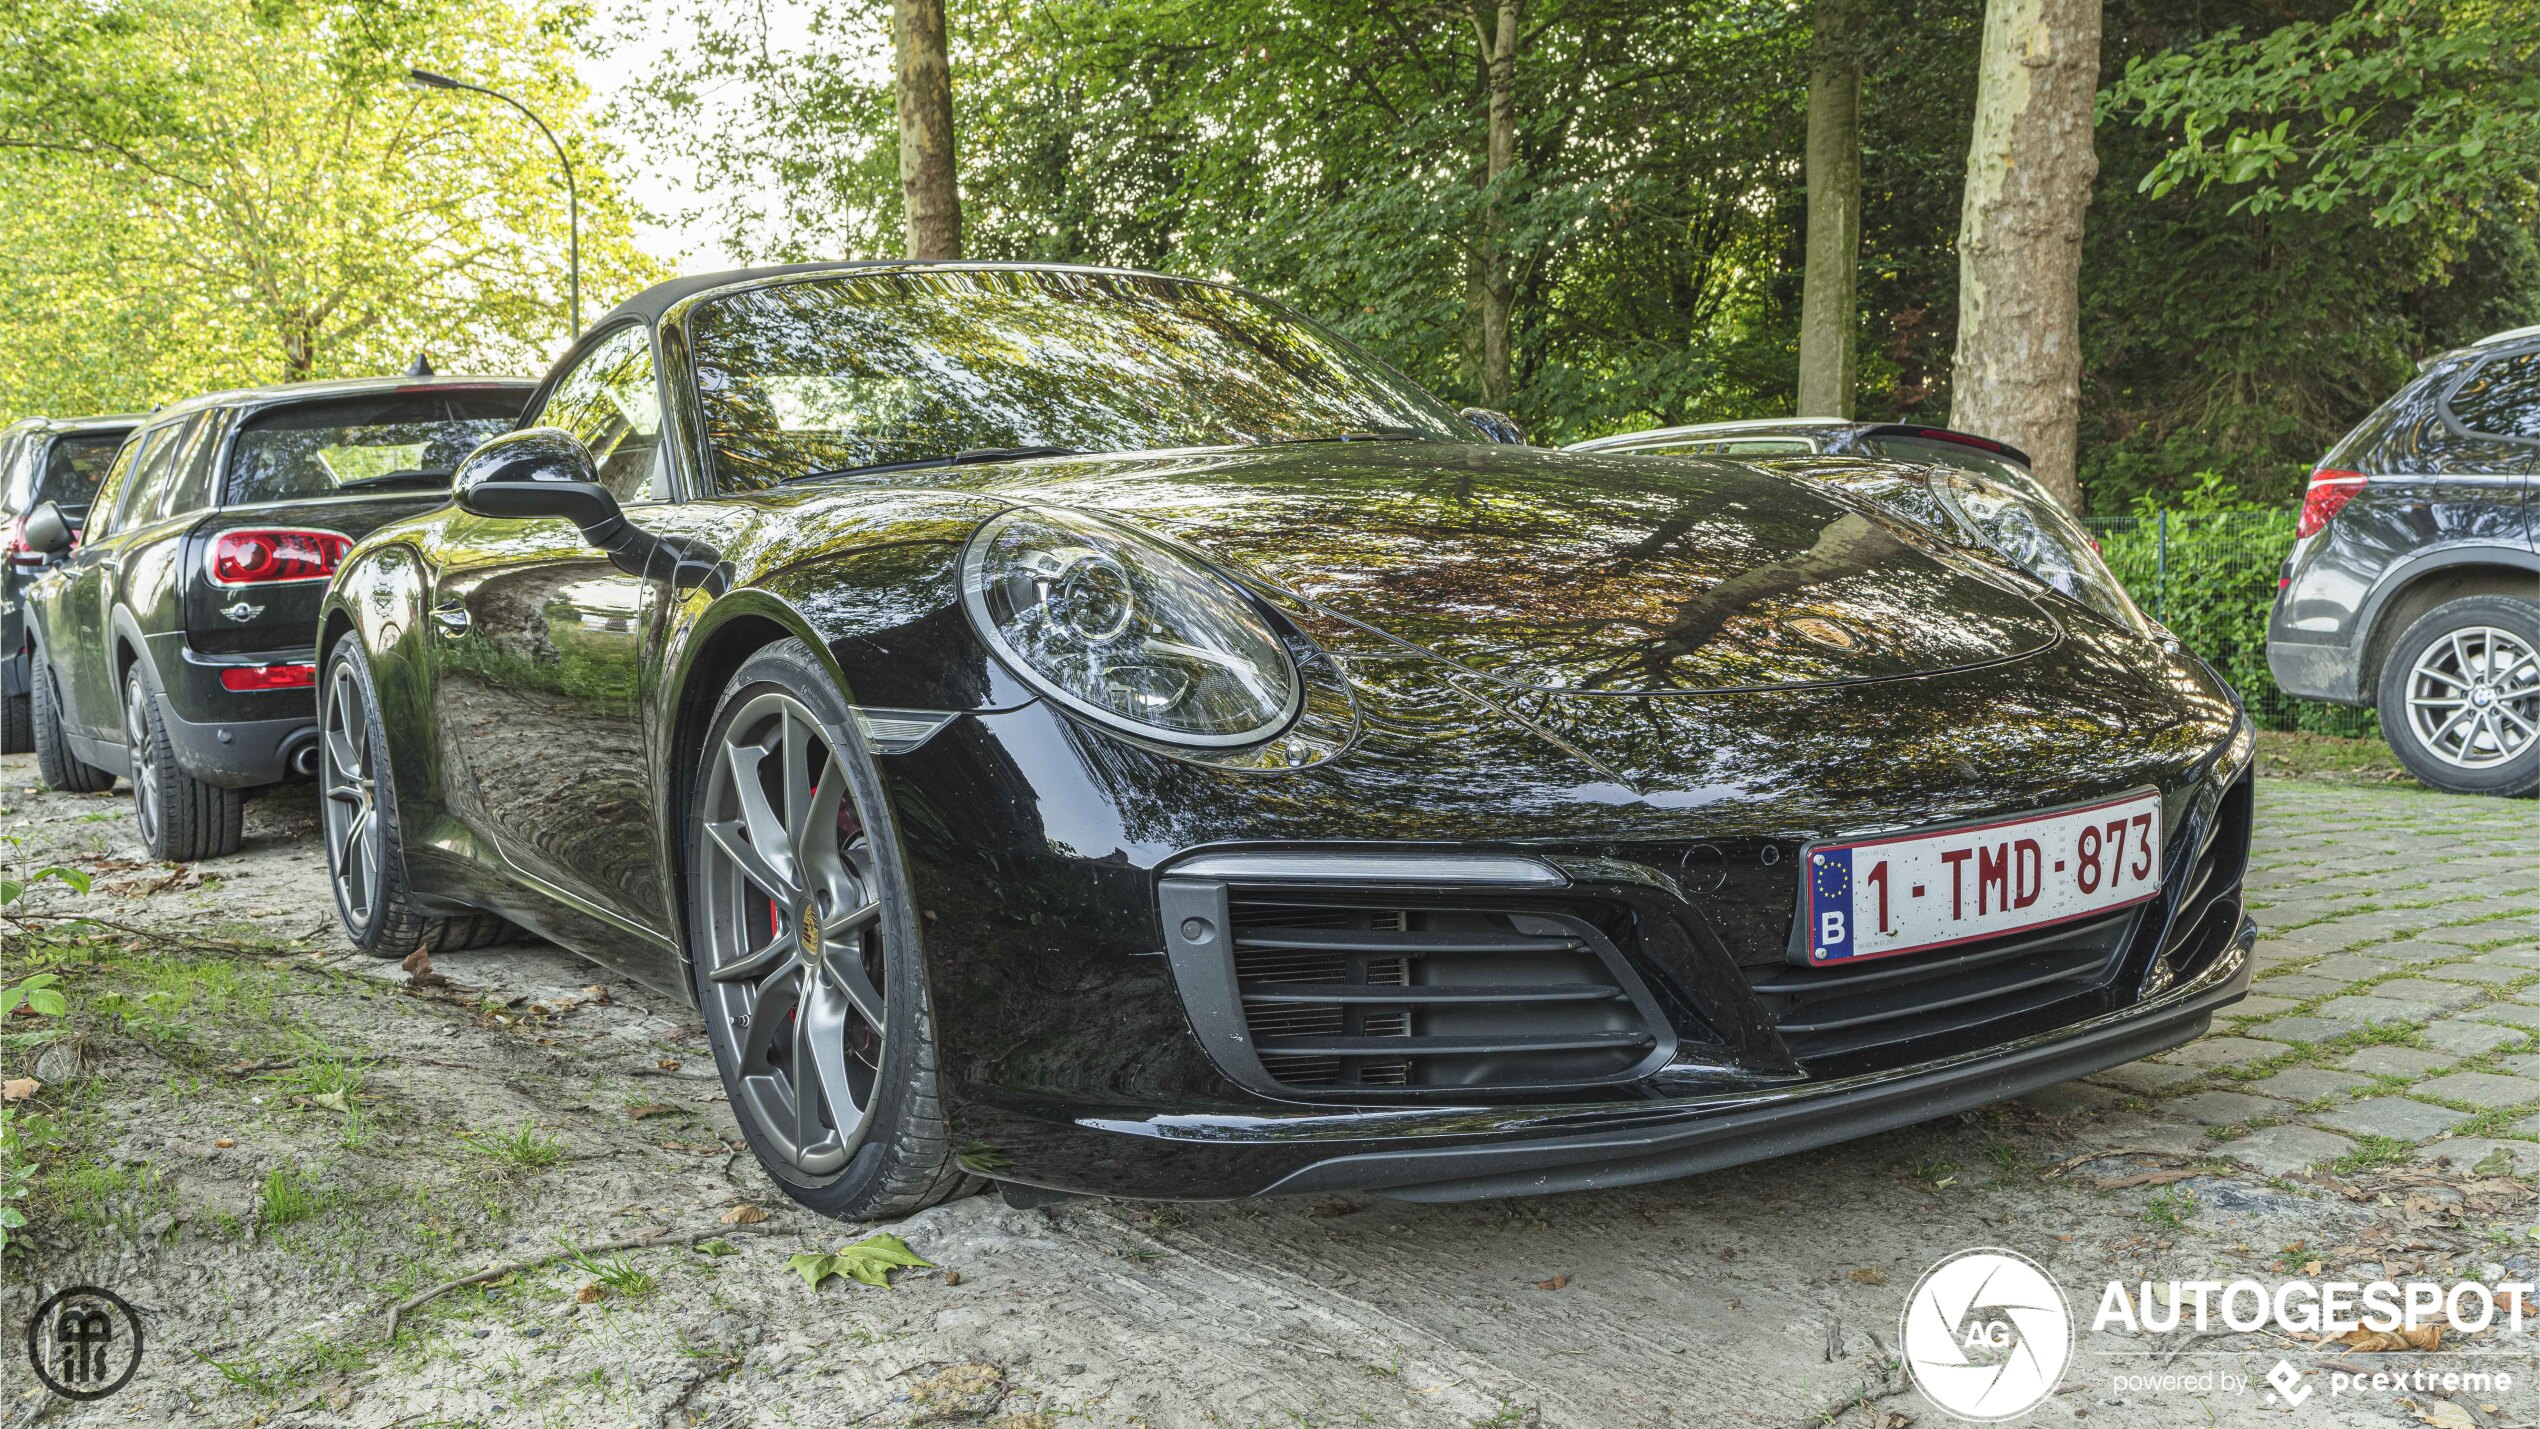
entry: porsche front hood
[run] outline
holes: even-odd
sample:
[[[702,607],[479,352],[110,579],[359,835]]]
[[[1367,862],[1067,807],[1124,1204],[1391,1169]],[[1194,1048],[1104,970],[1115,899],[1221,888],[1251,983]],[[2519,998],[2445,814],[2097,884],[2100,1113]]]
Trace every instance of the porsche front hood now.
[[[1519,686],[1602,693],[1751,690],[1937,673],[2018,658],[2054,644],[2059,627],[2009,581],[1933,544],[1902,522],[1803,482],[1735,462],[1614,458],[1505,447],[1393,442],[1306,445],[1195,455],[1043,462],[961,471],[947,483],[1101,512],[1181,541],[1333,613]]]

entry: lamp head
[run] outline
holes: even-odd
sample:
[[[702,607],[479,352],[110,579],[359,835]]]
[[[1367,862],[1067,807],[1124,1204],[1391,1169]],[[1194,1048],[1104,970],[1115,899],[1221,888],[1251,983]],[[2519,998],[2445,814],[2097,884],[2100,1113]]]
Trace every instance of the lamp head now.
[[[412,68],[407,72],[405,83],[410,87],[418,89],[455,89],[460,87],[458,82],[442,75],[419,68]]]

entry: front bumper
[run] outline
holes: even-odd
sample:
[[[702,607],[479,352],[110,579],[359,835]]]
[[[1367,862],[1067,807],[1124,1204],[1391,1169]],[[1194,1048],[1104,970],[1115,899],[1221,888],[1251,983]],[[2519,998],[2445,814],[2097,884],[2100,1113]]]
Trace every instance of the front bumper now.
[[[1349,1154],[1322,1159],[1266,1188],[1270,1195],[1365,1189],[1407,1201],[1451,1201],[1608,1188],[1677,1177],[1780,1156],[1997,1102],[2178,1046],[2204,1033],[2217,1009],[2242,999],[2247,992],[2257,925],[2245,918],[2227,953],[2200,975],[2145,1003],[2076,1026],[1982,1052],[1826,1084],[1673,1103],[1660,1121],[1617,1130],[1430,1149],[1401,1149]]]

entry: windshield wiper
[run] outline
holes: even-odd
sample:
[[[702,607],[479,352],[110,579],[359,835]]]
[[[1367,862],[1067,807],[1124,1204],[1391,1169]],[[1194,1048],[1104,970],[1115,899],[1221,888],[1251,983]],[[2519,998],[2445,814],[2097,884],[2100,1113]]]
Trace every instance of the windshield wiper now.
[[[1440,440],[1435,433],[1416,428],[1400,426],[1384,426],[1359,429],[1323,436],[1287,438],[1255,443],[1256,447],[1341,442],[1396,441],[1429,441]]]
[[[1080,450],[1055,446],[1029,446],[1025,447],[995,447],[963,449],[948,455],[813,472],[783,479],[780,485],[849,476],[925,468],[1036,458],[1088,455]]]
[[[336,490],[340,492],[395,486],[432,486],[448,487],[455,474],[453,469],[405,469],[337,483]]]

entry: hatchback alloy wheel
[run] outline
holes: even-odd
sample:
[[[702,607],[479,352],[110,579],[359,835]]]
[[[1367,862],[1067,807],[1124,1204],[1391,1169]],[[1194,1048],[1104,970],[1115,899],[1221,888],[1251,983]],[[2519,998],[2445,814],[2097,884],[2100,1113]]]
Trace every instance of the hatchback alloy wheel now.
[[[137,670],[126,676],[124,722],[136,819],[146,845],[155,848],[161,843],[162,796],[149,719],[148,696]]]
[[[703,883],[708,1014],[721,1020],[739,1057],[738,1081],[760,1128],[791,1167],[807,1177],[827,1177],[842,1169],[864,1139],[872,1114],[886,1031],[883,952],[870,850],[848,792],[845,770],[810,711],[785,692],[755,695],[731,720],[714,750],[704,808]]]
[[[2540,734],[2540,655],[2510,631],[2484,624],[2457,629],[2423,649],[2409,671],[2407,697],[2410,728],[2427,752],[2449,764],[2464,769],[2489,769],[2517,758]]]

